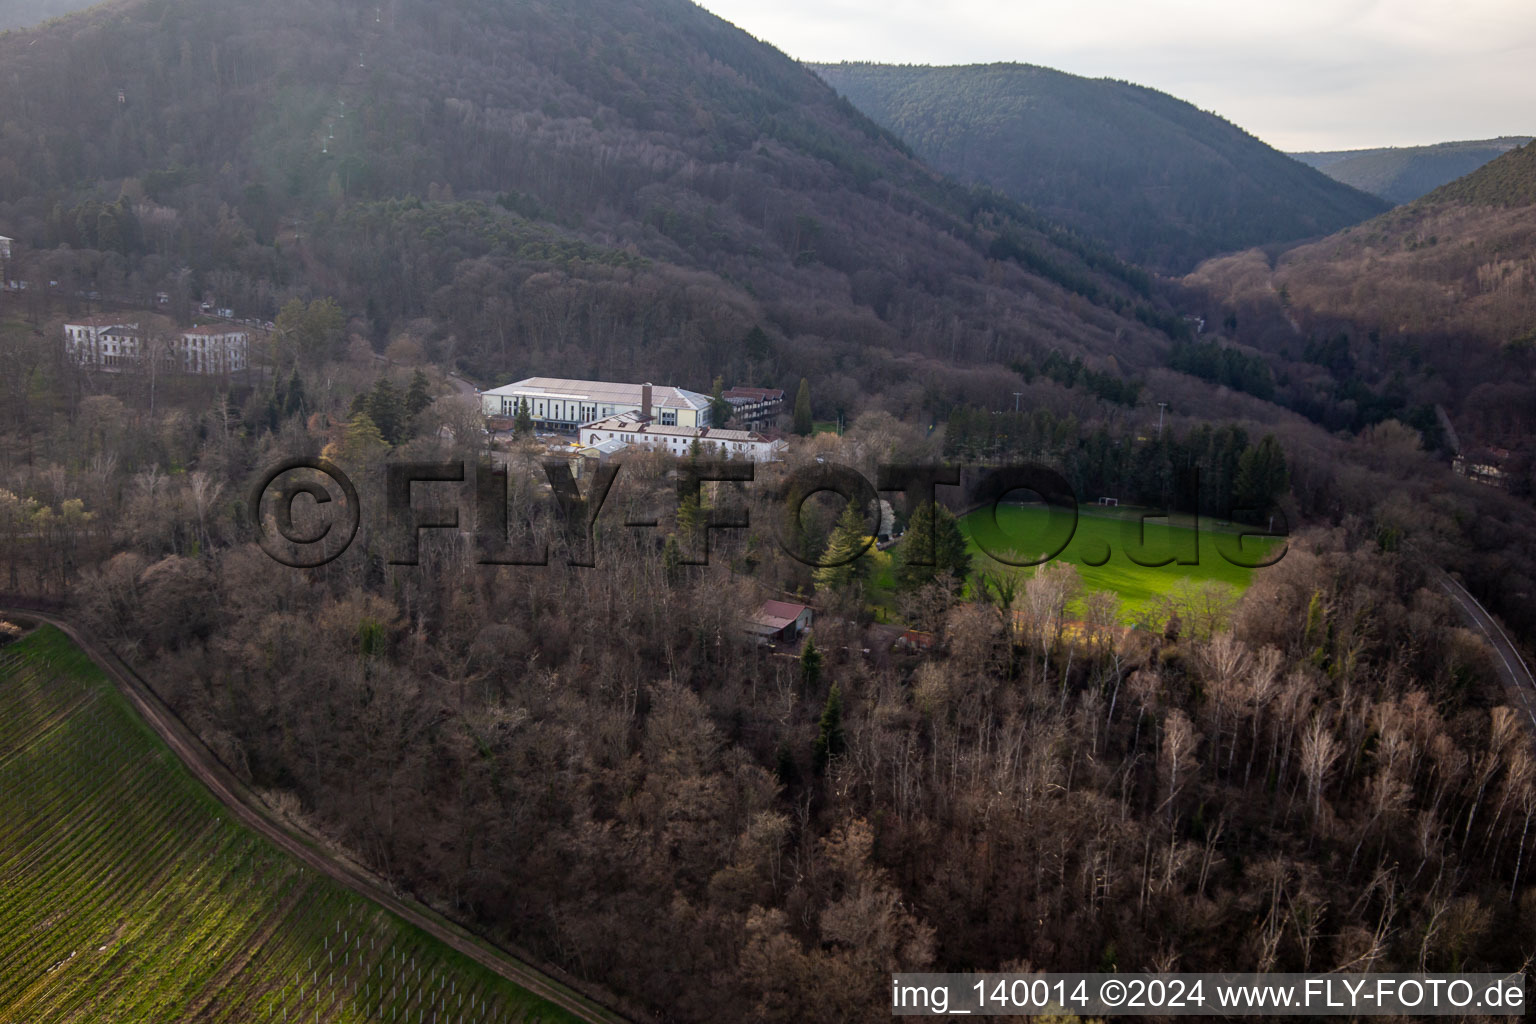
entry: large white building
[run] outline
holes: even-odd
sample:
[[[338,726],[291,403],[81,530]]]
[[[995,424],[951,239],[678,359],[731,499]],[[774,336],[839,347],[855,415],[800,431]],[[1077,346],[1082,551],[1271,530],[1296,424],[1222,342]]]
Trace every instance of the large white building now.
[[[611,416],[582,426],[578,435],[583,448],[598,448],[613,440],[631,446],[666,452],[678,457],[688,456],[696,442],[705,458],[745,459],[757,462],[778,461],[788,446],[783,440],[770,440],[752,431],[661,424],[631,415]]]
[[[146,354],[144,340],[137,321],[111,316],[80,318],[64,325],[66,353],[79,365],[109,372],[123,372],[142,368]],[[249,336],[247,332],[220,326],[194,327],[171,337],[159,350],[158,365],[163,369],[202,375],[220,375],[243,370],[249,367]]]
[[[4,236],[0,236],[0,259],[10,259],[12,256],[12,248],[14,239]]]
[[[177,368],[187,373],[217,375],[245,370],[249,364],[249,336],[247,332],[222,326],[204,326],[185,331],[173,342]]]
[[[511,418],[516,416],[520,405],[526,403],[529,415],[536,429],[572,432],[586,424],[609,417],[647,415],[658,425],[704,428],[710,425],[710,397],[674,387],[542,377],[533,377],[481,393],[484,413],[488,416]]]
[[[64,325],[65,350],[79,365],[111,372],[115,372],[136,367],[139,361],[141,348],[138,322],[109,316],[99,316],[78,319]]]

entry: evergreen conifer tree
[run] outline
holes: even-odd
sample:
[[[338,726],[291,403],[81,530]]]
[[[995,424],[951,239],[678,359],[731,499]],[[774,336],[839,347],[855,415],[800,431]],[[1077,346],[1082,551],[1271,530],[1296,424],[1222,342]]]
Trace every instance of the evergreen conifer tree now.
[[[895,577],[898,587],[904,590],[914,590],[942,576],[952,575],[960,586],[971,571],[972,557],[967,548],[965,537],[952,513],[944,505],[926,501],[915,510],[909,522],[906,537],[902,545]],[[928,554],[926,550],[930,536],[932,540],[932,565],[915,564],[917,560],[926,560]]]
[[[1285,492],[1289,483],[1288,470],[1283,450],[1274,435],[1268,434],[1258,444],[1245,450],[1238,463],[1234,492],[1234,497],[1241,507],[1261,510],[1271,508]]]
[[[821,566],[813,575],[818,589],[836,591],[842,590],[864,579],[868,568],[864,555],[871,544],[863,515],[856,503],[849,501],[833,530],[820,562]]]
[[[303,415],[307,409],[307,399],[302,378],[296,365],[287,383],[283,406],[284,416]]]
[[[822,656],[814,641],[814,637],[808,636],[799,659],[804,686],[807,692],[813,692],[818,685],[821,677]]]
[[[793,431],[797,434],[803,436],[809,436],[814,428],[811,405],[810,392],[808,381],[802,377],[798,388],[793,413]]]
[[[385,377],[379,377],[367,401],[366,411],[385,440],[392,445],[399,444],[403,439],[404,427],[404,404],[397,388]]]
[[[389,445],[367,413],[360,412],[349,420],[339,444],[327,445],[322,454],[326,457],[355,467],[366,466],[387,453]]]
[[[418,415],[430,405],[432,401],[428,379],[422,370],[417,369],[414,373],[405,398],[405,409],[407,416],[413,418]]]
[[[730,419],[734,411],[733,407],[723,396],[724,386],[722,377],[718,376],[714,379],[711,401],[711,425],[717,427],[723,427]]]
[[[840,686],[834,682],[831,687],[818,724],[818,735],[813,748],[813,764],[818,775],[823,773],[831,759],[845,753],[846,742],[842,721],[842,700]]]

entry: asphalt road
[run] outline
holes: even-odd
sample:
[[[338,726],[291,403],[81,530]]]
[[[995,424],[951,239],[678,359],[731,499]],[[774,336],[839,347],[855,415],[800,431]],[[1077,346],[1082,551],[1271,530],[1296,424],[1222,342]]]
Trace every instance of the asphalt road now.
[[[453,387],[456,394],[471,397],[476,396],[479,392],[478,388],[471,382],[459,375],[456,371],[449,370],[444,372],[448,383]],[[374,359],[389,366],[398,365],[383,354],[375,353]]]
[[[1497,655],[1496,663],[1507,687],[1514,691],[1517,700],[1516,707],[1524,710],[1532,727],[1536,730],[1536,678],[1516,645],[1498,622],[1460,583],[1443,573],[1439,580],[1440,585],[1459,607],[1464,617],[1482,633]]]
[[[504,978],[592,1024],[626,1024],[628,1019],[586,998],[545,973],[466,931],[418,903],[399,897],[358,866],[341,859],[297,835],[273,818],[254,796],[148,688],[112,654],[90,640],[72,624],[46,613],[17,609],[15,616],[52,625],[66,633],[112,680],[136,710],[189,769],[242,822],[303,863],[429,933],[442,942]]]

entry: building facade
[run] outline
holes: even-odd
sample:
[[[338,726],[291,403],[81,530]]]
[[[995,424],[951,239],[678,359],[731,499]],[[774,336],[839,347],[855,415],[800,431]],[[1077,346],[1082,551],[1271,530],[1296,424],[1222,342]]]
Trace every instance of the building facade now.
[[[0,259],[7,260],[12,258],[12,252],[14,240],[5,236],[0,236]]]
[[[1508,483],[1505,472],[1505,466],[1512,453],[1508,450],[1496,447],[1476,449],[1469,453],[1458,452],[1453,461],[1453,471],[1474,482],[1500,489],[1508,490]]]
[[[646,421],[632,415],[626,416],[618,415],[595,421],[580,428],[580,444],[585,448],[594,448],[611,441],[618,441],[630,446],[665,452],[679,458],[690,455],[696,442],[703,457],[715,459],[744,459],[756,462],[771,462],[780,460],[788,445],[783,440],[770,440],[755,432],[714,428],[671,425]]]
[[[536,429],[572,433],[586,424],[612,416],[646,416],[659,425],[703,428],[710,426],[710,400],[707,396],[674,387],[541,377],[534,377],[481,393],[483,412],[488,417],[516,418],[520,405],[525,405]]]
[[[191,374],[219,375],[246,370],[249,365],[249,336],[247,332],[222,326],[203,326],[183,332],[173,343],[174,359],[178,369]]]
[[[141,345],[138,322],[110,317],[89,317],[64,324],[65,351],[78,365],[110,372],[118,372],[136,367],[140,361]]]
[[[732,414],[735,419],[750,426],[760,426],[766,424],[783,412],[785,399],[784,390],[746,387],[734,387],[723,392],[722,396],[732,407]]]
[[[64,325],[65,351],[79,366],[111,372],[121,372],[141,369],[147,356],[145,340],[136,321],[107,316],[77,319]],[[247,332],[219,326],[193,328],[154,345],[160,369],[203,375],[219,375],[245,370],[249,365],[249,336]]]

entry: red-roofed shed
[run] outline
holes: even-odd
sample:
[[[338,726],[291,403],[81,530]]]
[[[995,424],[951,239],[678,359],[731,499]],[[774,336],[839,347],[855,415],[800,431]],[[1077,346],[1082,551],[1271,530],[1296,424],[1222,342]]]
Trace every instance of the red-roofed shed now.
[[[806,605],[774,600],[763,603],[746,624],[747,631],[765,643],[796,640],[810,628],[813,617],[813,610]]]

